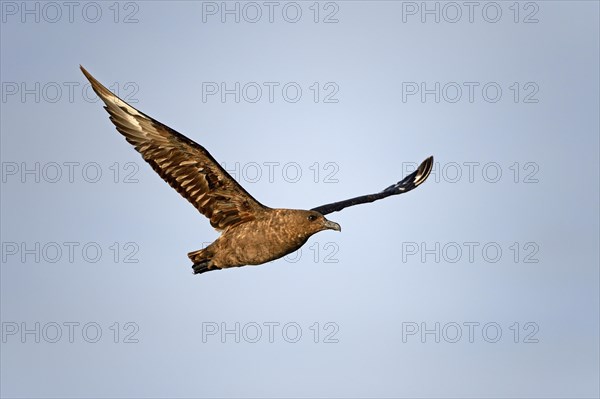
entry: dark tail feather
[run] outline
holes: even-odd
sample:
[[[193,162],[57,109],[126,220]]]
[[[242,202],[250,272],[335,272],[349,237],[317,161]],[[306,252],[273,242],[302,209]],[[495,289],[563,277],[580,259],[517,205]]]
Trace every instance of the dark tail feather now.
[[[203,249],[195,251],[188,253],[188,256],[193,263],[193,266],[192,266],[194,274],[200,274],[208,271],[215,270],[219,269],[216,267],[212,267],[211,257],[212,259],[212,253],[210,253],[208,248]]]
[[[206,262],[196,263],[193,266],[193,270],[194,274],[200,274],[214,269],[209,268],[209,263],[208,261],[204,261]]]

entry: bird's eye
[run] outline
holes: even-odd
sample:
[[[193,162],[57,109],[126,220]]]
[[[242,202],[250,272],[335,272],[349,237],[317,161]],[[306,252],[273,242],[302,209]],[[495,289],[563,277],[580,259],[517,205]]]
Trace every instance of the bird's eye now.
[[[307,219],[312,222],[313,221],[314,221],[318,218],[314,215],[309,215]]]

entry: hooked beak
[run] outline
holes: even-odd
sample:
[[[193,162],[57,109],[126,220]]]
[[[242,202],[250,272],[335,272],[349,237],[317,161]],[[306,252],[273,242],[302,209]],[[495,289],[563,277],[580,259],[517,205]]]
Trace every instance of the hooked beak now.
[[[337,223],[327,220],[326,220],[324,224],[324,225],[326,228],[327,229],[331,229],[336,231],[341,232],[341,226]]]

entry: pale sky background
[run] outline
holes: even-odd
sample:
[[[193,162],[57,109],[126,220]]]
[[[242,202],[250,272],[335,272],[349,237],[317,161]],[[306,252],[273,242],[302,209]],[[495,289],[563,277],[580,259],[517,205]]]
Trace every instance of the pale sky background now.
[[[258,3],[166,1],[48,3],[1,1],[1,224],[1,397],[546,397],[599,397],[599,3],[592,1],[478,2],[470,9],[462,3],[427,3],[391,1],[284,2]],[[437,168],[426,183],[411,193],[328,215],[344,229],[315,234],[298,254],[264,265],[193,275],[187,253],[218,237],[205,218],[163,182],[115,130],[78,69],[79,64],[139,109],[204,145],[258,200],[271,207],[307,208],[379,190],[401,179],[418,162],[434,154]]]

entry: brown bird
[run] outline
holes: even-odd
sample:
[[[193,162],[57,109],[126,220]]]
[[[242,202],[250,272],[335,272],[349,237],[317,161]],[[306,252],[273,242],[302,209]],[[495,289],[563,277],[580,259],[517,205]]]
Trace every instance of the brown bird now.
[[[323,216],[350,206],[374,201],[393,195],[405,193],[417,187],[426,180],[432,169],[433,157],[426,158],[418,169],[397,183],[376,194],[366,195],[317,207],[310,210],[273,209],[259,203],[226,172],[205,148],[181,134],[130,106],[111,92],[82,67],[82,71],[91,84],[93,89],[102,100],[116,128],[162,178],[200,212],[210,220],[211,225],[221,233],[217,240],[204,249],[191,252],[187,255],[193,263],[194,274],[232,267],[261,264],[281,257],[298,249],[315,233],[329,229],[341,231],[340,225],[327,219]]]

